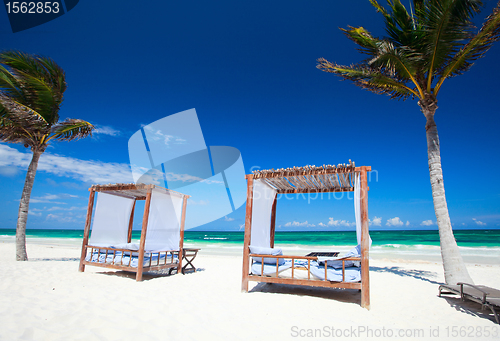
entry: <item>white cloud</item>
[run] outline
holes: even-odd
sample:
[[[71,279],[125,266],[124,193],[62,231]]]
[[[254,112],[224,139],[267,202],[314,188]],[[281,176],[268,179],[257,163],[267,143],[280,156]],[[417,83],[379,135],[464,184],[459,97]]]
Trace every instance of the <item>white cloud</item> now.
[[[344,226],[348,227],[351,226],[355,226],[355,222],[350,223],[349,221],[345,220],[334,220],[334,218],[330,217],[328,222],[327,225],[330,226],[336,226],[336,227],[340,226]],[[326,225],[322,225],[320,226],[324,226]]]
[[[137,179],[141,178],[140,181],[146,183],[150,183],[158,185],[162,185],[164,181],[164,176],[163,172],[156,168],[150,169],[133,165],[131,166],[134,178]],[[176,181],[187,182],[202,182],[208,184],[223,184],[223,181],[203,179],[199,177],[194,176],[187,174],[177,174],[169,172],[164,174],[168,182]]]
[[[30,198],[30,203],[46,203],[63,204],[67,204],[63,202],[56,202],[48,200],[41,199],[37,199],[35,196],[34,198]],[[21,200],[17,200],[15,201],[19,201]]]
[[[8,177],[12,177],[17,175],[19,171],[20,170],[16,167],[12,166],[1,166],[0,169],[0,175]]]
[[[107,163],[99,161],[87,160],[82,160],[71,157],[67,157],[45,152],[40,158],[38,166],[38,171],[44,171],[59,176],[64,176],[85,182],[94,183],[128,183],[132,182],[132,176],[130,168],[127,164],[113,163]],[[13,166],[27,169],[32,156],[30,152],[24,153],[19,151],[4,144],[0,144],[0,167],[5,166]]]
[[[49,203],[63,205],[67,203],[63,202],[53,200],[70,199],[75,198],[79,198],[79,196],[70,194],[60,193],[62,194],[46,194],[43,196],[35,197],[31,197],[30,199],[30,203]],[[21,199],[17,200],[15,201],[21,201],[19,200]]]
[[[291,222],[288,222],[283,226],[288,227],[313,227],[316,225],[314,224],[309,224],[308,221],[302,222],[302,223],[295,221]]]
[[[172,181],[193,182],[201,182],[209,184],[221,184],[225,183],[223,181],[213,180],[209,180],[187,174],[186,174],[165,173],[166,175],[167,181]]]
[[[428,226],[436,224],[431,220],[425,220],[427,221],[421,221],[423,222],[419,225],[425,226]]]
[[[95,125],[96,129],[94,129],[93,134],[99,134],[113,136],[119,136],[121,132],[109,126],[105,126]]]
[[[41,216],[42,214],[41,212],[37,212],[34,210],[29,210],[28,213],[28,215],[37,216]]]
[[[178,136],[171,135],[163,133],[161,130],[156,128],[151,125],[143,125],[143,129],[148,131],[147,138],[153,141],[163,141],[163,142],[168,148],[172,141],[173,143],[174,144],[184,144],[188,141]]]
[[[41,197],[37,197],[41,199],[52,200],[60,198],[60,196],[55,194],[47,194]]]
[[[69,216],[64,216],[52,214],[48,214],[46,218],[46,220],[53,220],[63,223],[77,222],[76,221],[73,217]]]
[[[374,220],[369,220],[369,224],[372,225],[377,226],[381,226],[382,220],[382,218],[380,217],[376,217],[376,216],[372,219]]]
[[[233,221],[236,219],[225,216],[224,219],[226,221]]]
[[[386,223],[387,226],[400,226],[404,225],[403,221],[401,221],[399,217],[393,217],[395,218],[388,219]]]
[[[209,201],[203,200],[196,201],[192,199],[188,199],[188,205],[208,205]]]
[[[132,173],[129,165],[121,163],[108,163],[100,161],[86,160],[82,160],[71,157],[67,157],[45,152],[40,158],[38,166],[38,171],[44,171],[59,176],[69,177],[87,183],[133,183]],[[7,167],[16,167],[26,170],[31,160],[32,154],[29,152],[24,153],[19,151],[4,144],[0,144],[0,169],[4,169]],[[194,176],[186,174],[177,174],[169,172],[165,174],[167,181],[196,182],[203,182],[209,184],[222,184],[222,181],[204,179]],[[163,174],[160,170],[152,169],[148,175],[148,179],[140,179],[144,182],[158,184],[163,184]],[[140,175],[149,170],[138,168]]]
[[[245,225],[246,224],[240,224],[239,226],[239,230],[244,229]]]
[[[405,225],[408,226],[410,225],[410,222],[408,220]]]
[[[30,203],[45,203],[62,204],[67,204],[63,202],[52,201],[49,199],[44,199],[43,197],[39,198],[35,197],[31,197],[33,198],[30,198]],[[21,200],[17,200],[15,201],[19,201]]]
[[[477,225],[484,226],[487,224],[483,222],[476,219],[477,218],[472,218],[472,219]]]
[[[10,166],[26,168],[26,170],[29,165],[30,161],[32,157],[31,153],[23,153],[14,148],[12,148],[4,144],[0,144],[0,167],[5,167]]]
[[[69,208],[65,208],[56,206],[49,208],[45,211],[51,212],[49,211],[68,211],[83,210],[87,210],[87,207],[82,207],[84,206],[79,207],[73,206]]]

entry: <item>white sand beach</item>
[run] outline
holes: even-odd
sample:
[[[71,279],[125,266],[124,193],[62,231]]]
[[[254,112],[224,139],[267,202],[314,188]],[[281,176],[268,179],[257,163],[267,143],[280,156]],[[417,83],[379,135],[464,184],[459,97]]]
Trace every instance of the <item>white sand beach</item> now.
[[[196,273],[151,277],[146,275],[144,282],[136,282],[132,274],[88,266],[83,274],[78,271],[80,248],[76,245],[56,245],[28,243],[29,262],[15,262],[15,244],[11,241],[0,241],[0,270],[2,277],[0,284],[0,340],[221,340],[374,339],[485,339],[500,339],[500,326],[494,323],[493,315],[481,311],[479,305],[472,302],[463,303],[456,297],[438,298],[438,284],[444,281],[441,263],[418,260],[375,259],[370,262],[371,310],[360,308],[360,294],[356,291],[298,287],[250,283],[250,293],[240,292],[242,260],[241,255],[215,255],[201,251],[194,262],[198,269]],[[498,287],[500,282],[500,265],[469,264],[468,268],[476,283]]]

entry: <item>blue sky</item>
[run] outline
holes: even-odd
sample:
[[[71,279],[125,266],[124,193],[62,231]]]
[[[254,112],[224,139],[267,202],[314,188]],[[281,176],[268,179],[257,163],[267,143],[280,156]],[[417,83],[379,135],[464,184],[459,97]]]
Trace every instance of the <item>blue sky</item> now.
[[[141,126],[191,108],[196,108],[207,146],[234,146],[241,151],[246,173],[254,169],[345,163],[351,158],[358,166],[369,165],[374,170],[369,185],[369,214],[372,229],[436,229],[427,162],[425,120],[415,100],[397,101],[362,90],[316,68],[316,59],[321,57],[343,64],[356,63],[364,58],[338,28],[350,26],[363,26],[377,36],[385,34],[381,17],[367,1],[260,1],[178,2],[156,1],[143,3],[111,1],[82,1],[70,12],[52,21],[29,30],[12,34],[5,10],[0,10],[0,49],[16,49],[53,58],[66,72],[68,87],[59,117],[85,119],[99,127],[93,138],[67,143],[53,143],[41,159],[32,194],[28,228],[83,228],[90,184],[120,182],[130,179],[127,141]],[[445,188],[452,222],[455,228],[500,228],[499,141],[498,88],[500,43],[464,75],[446,81],[439,95],[436,117],[440,139]],[[277,224],[281,230],[314,229],[326,230],[353,229],[354,213],[352,198],[279,200]],[[31,154],[20,145],[0,144],[1,228],[14,228],[26,170]],[[240,230],[244,220],[244,206],[230,214],[198,229]],[[478,24],[492,10],[495,1],[485,1],[485,9],[477,18]]]

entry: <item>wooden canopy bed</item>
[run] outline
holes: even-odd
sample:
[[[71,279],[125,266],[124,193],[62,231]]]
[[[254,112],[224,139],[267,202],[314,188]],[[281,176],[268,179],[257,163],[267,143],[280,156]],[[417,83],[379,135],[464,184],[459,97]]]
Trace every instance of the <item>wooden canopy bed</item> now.
[[[361,293],[361,306],[370,309],[369,276],[369,249],[371,241],[369,236],[367,172],[372,170],[369,166],[356,167],[350,160],[348,165],[344,164],[336,166],[326,165],[319,167],[311,166],[255,171],[251,174],[246,175],[247,183],[247,192],[242,281],[242,291],[247,292],[249,281],[346,289],[359,289]],[[358,245],[353,252],[340,259],[325,259],[321,264],[321,258],[314,256],[297,256],[283,255],[280,249],[274,248],[277,194],[298,193],[325,193],[327,192],[354,192]],[[256,210],[261,213],[256,215]]]
[[[182,264],[185,215],[188,196],[165,188],[150,184],[111,184],[107,185],[94,185],[89,189],[90,193],[79,269],[80,273],[85,270],[85,265],[89,265],[121,270],[135,272],[137,281],[142,281],[143,271],[155,271],[164,269],[177,270],[177,274],[181,272]],[[136,200],[145,200],[140,241],[138,245],[131,243],[133,222]],[[98,195],[95,211],[94,202],[96,191]]]

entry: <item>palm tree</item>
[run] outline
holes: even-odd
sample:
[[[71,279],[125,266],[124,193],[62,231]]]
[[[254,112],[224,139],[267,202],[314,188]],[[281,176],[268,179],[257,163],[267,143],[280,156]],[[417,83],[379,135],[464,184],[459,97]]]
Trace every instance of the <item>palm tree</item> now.
[[[388,36],[381,39],[374,37],[363,27],[351,27],[341,30],[353,41],[360,46],[360,51],[369,57],[359,64],[344,66],[319,58],[317,66],[320,70],[336,74],[360,87],[378,94],[387,94],[393,99],[417,98],[420,108],[426,119],[425,129],[427,138],[429,171],[435,212],[439,229],[440,242],[446,283],[472,282],[463,261],[453,234],[445,194],[441,164],[439,140],[434,115],[437,108],[437,96],[447,78],[462,74],[468,70],[476,60],[482,57],[500,36],[500,1],[478,32],[471,21],[475,14],[479,13],[483,2],[475,0],[414,0],[409,12],[399,0],[387,0],[389,9],[383,7],[375,0],[370,0],[371,4],[383,15]]]
[[[66,89],[65,72],[51,59],[16,51],[0,52],[0,142],[21,143],[26,147],[30,147],[33,154],[27,173],[20,203],[16,231],[16,260],[21,261],[27,260],[25,236],[30,197],[38,164],[39,158],[52,140],[69,141],[91,135],[94,126],[86,121],[75,119],[69,119],[59,122],[59,110],[63,100],[63,94]]]

